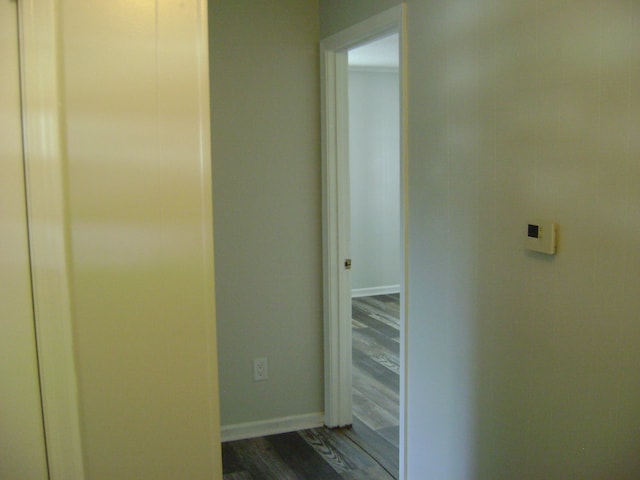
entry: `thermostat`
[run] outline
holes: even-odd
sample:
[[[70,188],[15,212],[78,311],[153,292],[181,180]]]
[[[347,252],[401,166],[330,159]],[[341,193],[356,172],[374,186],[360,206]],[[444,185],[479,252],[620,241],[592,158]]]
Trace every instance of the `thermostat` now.
[[[550,221],[533,221],[528,223],[527,230],[526,246],[529,250],[552,255],[556,253],[556,224]]]

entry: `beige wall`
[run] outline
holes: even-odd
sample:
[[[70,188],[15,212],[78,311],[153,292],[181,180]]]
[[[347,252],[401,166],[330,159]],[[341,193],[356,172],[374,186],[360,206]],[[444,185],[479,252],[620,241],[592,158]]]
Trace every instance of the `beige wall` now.
[[[208,75],[206,52],[206,10],[199,1],[180,4],[161,0],[141,3],[65,0],[61,5],[63,84],[68,176],[67,183],[75,343],[83,450],[87,479],[221,479],[217,394],[211,215],[211,180],[209,168]]]
[[[320,33],[322,38],[326,37],[345,29],[352,25],[401,3],[400,0],[367,0],[363,1],[343,0],[320,0]]]
[[[350,243],[350,255],[353,261],[353,268],[351,272],[351,286],[353,293],[367,293],[367,289],[386,287],[399,288],[401,278],[400,199],[399,77],[398,72],[360,69],[350,69],[348,73],[349,119]]]
[[[216,260],[222,424],[227,425],[315,413],[323,411],[321,223],[319,131],[318,15],[317,3],[304,0],[255,1],[249,0],[215,0],[210,3],[211,96]],[[252,360],[256,357],[267,357],[269,362],[269,381],[253,382]]]
[[[640,376],[638,266],[640,262],[640,146],[636,133],[640,126],[640,29],[640,9],[637,2],[534,1],[457,2],[409,0],[410,174],[408,469],[409,478],[486,479],[638,479]],[[535,216],[559,222],[560,246],[556,258],[524,251],[526,221]],[[354,21],[370,2],[360,1],[338,13],[322,0],[323,34],[344,26],[342,15]]]

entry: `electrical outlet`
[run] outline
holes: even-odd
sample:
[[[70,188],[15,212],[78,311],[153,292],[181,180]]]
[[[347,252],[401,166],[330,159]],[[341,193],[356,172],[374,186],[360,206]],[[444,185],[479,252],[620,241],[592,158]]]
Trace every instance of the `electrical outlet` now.
[[[268,379],[268,362],[266,357],[262,357],[260,358],[255,358],[253,361],[253,365],[254,381],[262,381]]]

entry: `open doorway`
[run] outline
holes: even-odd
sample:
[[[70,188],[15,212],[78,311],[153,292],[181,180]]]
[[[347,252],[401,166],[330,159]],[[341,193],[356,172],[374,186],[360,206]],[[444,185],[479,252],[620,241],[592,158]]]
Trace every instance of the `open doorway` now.
[[[399,38],[397,32],[348,50],[348,99],[350,224],[352,312],[352,427],[350,434],[356,442],[371,454],[389,473],[398,479],[400,343],[400,303],[402,268],[400,115]]]
[[[380,459],[397,478],[405,479],[406,367],[406,239],[407,194],[406,135],[406,50],[404,46],[406,13],[403,3],[321,41],[321,71],[322,101],[324,286],[325,336],[325,424],[330,427],[350,426],[354,435],[373,433],[363,444],[374,455],[391,452],[391,459]],[[373,247],[372,266],[383,271],[396,270],[393,280],[378,280],[368,285],[360,283],[360,273],[368,269],[366,260],[358,259],[358,233],[353,233],[351,209],[358,216],[358,207],[351,199],[351,191],[361,188],[370,195],[386,188],[379,183],[357,187],[350,182],[350,176],[367,176],[355,172],[355,166],[350,165],[351,144],[358,143],[367,146],[364,138],[373,136],[378,140],[386,135],[372,132],[371,125],[362,127],[361,139],[351,138],[350,109],[350,84],[358,82],[350,80],[349,56],[357,57],[379,41],[394,53],[393,65],[352,65],[352,72],[364,74],[364,69],[390,72],[395,69],[394,121],[395,147],[370,144],[363,155],[366,169],[372,167],[371,154],[394,149],[394,160],[387,159],[394,174],[376,172],[386,186],[394,185],[396,193],[386,192],[396,200],[389,202],[370,198],[363,203],[370,205],[382,205],[373,214],[373,219],[385,216],[392,210],[395,224],[391,237],[395,237],[396,253],[389,254],[390,268],[382,258],[380,247]],[[384,236],[377,226],[360,236],[379,240]],[[354,376],[355,369],[379,373],[368,380]],[[364,97],[364,117],[371,117],[374,105]],[[362,411],[367,411],[374,416],[364,421]],[[362,347],[358,353],[351,346]],[[352,306],[354,292],[357,304]],[[360,363],[352,361],[357,355]],[[357,319],[353,320],[354,306]]]

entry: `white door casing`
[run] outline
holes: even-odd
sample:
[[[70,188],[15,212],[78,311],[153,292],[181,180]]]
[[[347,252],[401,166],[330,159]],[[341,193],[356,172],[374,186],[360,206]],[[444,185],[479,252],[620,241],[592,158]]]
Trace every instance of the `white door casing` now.
[[[28,208],[29,242],[33,296],[42,401],[50,480],[85,478],[81,445],[75,362],[73,351],[71,307],[67,245],[67,221],[64,210],[64,174],[61,120],[63,104],[59,87],[59,55],[58,6],[54,0],[18,1],[23,136],[26,194]]]
[[[330,427],[350,425],[352,421],[351,388],[351,283],[350,270],[343,264],[349,256],[349,231],[350,221],[349,202],[348,133],[348,50],[393,32],[399,33],[400,53],[400,71],[401,185],[402,208],[401,217],[402,245],[402,263],[400,323],[400,478],[405,478],[406,387],[407,289],[407,219],[408,215],[407,166],[407,120],[406,5],[403,3],[336,34],[322,40],[320,45],[321,65],[321,112],[323,203],[323,260],[325,371],[325,424]]]
[[[22,140],[17,3],[7,0],[0,0],[0,58],[2,62],[0,78],[0,131],[2,135],[0,146],[0,302],[2,306],[2,333],[0,337],[0,350],[2,357],[0,364],[0,478],[7,480],[19,480],[23,479],[44,480],[49,479],[41,404],[31,284]]]

